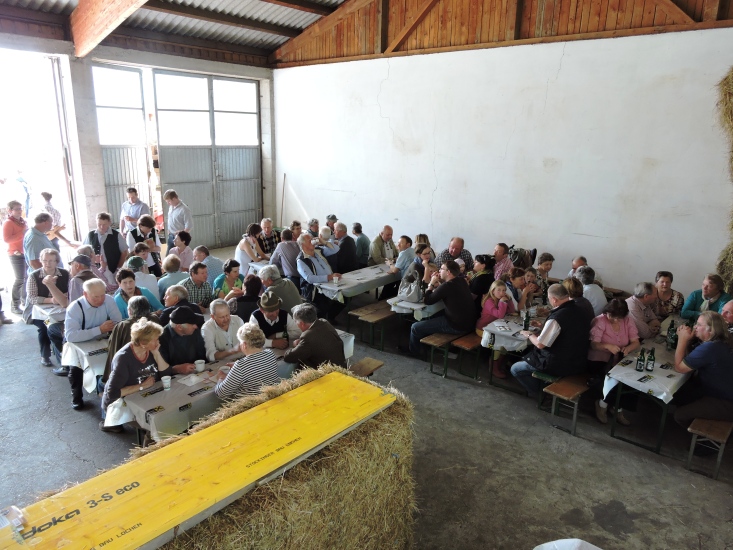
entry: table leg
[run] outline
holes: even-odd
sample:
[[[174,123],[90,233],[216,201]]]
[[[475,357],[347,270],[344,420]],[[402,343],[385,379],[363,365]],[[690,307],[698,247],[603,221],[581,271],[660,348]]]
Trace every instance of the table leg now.
[[[668,404],[664,403],[662,407],[662,416],[660,424],[655,452],[658,454],[660,454],[665,426],[668,412]]]

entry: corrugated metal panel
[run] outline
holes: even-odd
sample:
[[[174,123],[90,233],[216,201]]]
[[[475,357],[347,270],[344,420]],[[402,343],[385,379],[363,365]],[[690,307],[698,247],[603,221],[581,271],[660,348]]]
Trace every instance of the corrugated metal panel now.
[[[262,211],[262,191],[261,180],[260,151],[259,147],[220,147],[216,149],[217,165],[217,187],[219,206],[219,229],[222,246],[226,246],[236,244],[249,223],[257,222],[261,219]]]
[[[121,211],[121,205],[126,199],[126,187],[137,187],[140,198],[149,204],[149,187],[146,152],[145,147],[124,147],[102,146],[104,178],[108,212],[112,215],[112,219],[116,226],[119,221],[118,217]]]
[[[1,0],[0,4],[50,13],[57,14],[69,15],[78,4],[78,0]]]
[[[303,11],[285,7],[259,0],[215,0],[209,1],[195,0],[191,2],[174,2],[177,4],[235,16],[273,23],[295,28],[303,28],[321,16]]]

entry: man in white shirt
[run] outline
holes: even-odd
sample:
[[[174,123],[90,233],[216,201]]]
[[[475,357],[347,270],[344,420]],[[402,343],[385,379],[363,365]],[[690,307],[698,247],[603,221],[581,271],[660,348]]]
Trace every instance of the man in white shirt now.
[[[130,231],[137,227],[139,218],[150,214],[150,210],[147,204],[139,200],[137,189],[132,186],[126,189],[128,200],[122,203],[120,218],[120,231],[124,236]]]
[[[210,308],[211,318],[203,324],[202,331],[208,361],[212,362],[219,361],[240,353],[237,332],[245,323],[239,316],[231,316],[227,301],[220,299],[211,301]]]
[[[575,277],[580,280],[583,285],[583,295],[591,304],[593,308],[595,316],[601,315],[607,303],[604,291],[598,285],[594,283],[595,279],[595,271],[589,266],[581,266],[576,271]]]
[[[193,220],[191,211],[189,207],[179,199],[177,194],[174,190],[170,189],[164,193],[163,198],[169,206],[168,219],[167,252],[173,247],[175,235],[180,231],[186,231],[191,233],[193,229]]]

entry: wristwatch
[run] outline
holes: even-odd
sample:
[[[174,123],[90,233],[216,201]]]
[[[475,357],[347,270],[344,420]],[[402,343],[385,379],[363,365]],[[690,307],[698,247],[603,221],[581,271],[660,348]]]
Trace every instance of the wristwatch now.
[[[144,389],[145,388],[141,385],[139,389],[139,391],[143,391]]]

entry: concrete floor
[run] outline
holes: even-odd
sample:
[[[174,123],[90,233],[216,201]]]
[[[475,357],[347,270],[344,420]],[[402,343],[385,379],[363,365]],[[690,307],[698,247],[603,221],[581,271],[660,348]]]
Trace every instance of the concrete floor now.
[[[551,427],[549,414],[537,410],[534,400],[487,384],[486,359],[482,359],[479,381],[460,375],[453,360],[447,379],[430,374],[428,364],[395,353],[398,336],[406,340],[407,328],[395,324],[388,336],[385,353],[357,343],[354,360],[367,356],[382,359],[386,365],[374,374],[374,381],[400,389],[414,402],[416,410],[414,467],[419,508],[416,527],[417,547],[428,549],[529,549],[548,540],[578,537],[605,549],[720,549],[733,547],[733,451],[728,450],[718,482],[683,468],[690,437],[669,420],[661,456],[609,437],[608,427],[600,425],[592,415],[589,401],[579,419],[577,438]],[[87,397],[88,407],[82,413],[71,410],[68,380],[55,376],[39,363],[34,326],[18,324],[0,327],[0,369],[8,389],[0,394],[0,423],[4,426],[0,440],[0,508],[10,504],[28,505],[42,492],[79,482],[124,460],[135,439],[132,430],[116,436],[99,432],[99,398]],[[653,439],[660,409],[643,402],[626,432],[650,443]],[[714,458],[697,458],[697,465],[712,469]],[[356,303],[374,299],[362,294]],[[2,297],[8,311],[9,303],[6,290]]]

